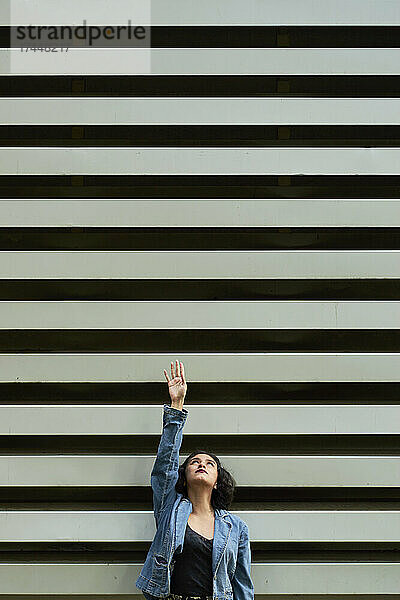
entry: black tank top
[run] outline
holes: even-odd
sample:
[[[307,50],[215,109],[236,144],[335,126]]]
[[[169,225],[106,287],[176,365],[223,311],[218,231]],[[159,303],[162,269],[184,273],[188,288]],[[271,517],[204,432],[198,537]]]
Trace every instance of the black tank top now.
[[[187,523],[182,553],[174,553],[175,564],[172,572],[170,593],[182,595],[191,595],[200,596],[213,595],[212,568],[212,555],[213,539],[209,539],[196,532]]]

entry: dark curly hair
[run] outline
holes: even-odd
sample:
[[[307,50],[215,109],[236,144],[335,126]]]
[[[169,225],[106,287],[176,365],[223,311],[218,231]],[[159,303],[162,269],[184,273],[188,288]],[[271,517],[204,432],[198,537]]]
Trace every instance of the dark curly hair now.
[[[210,456],[216,461],[218,474],[217,481],[217,488],[212,490],[211,499],[211,503],[214,509],[223,509],[228,510],[233,499],[236,483],[232,475],[222,466],[218,457],[210,451],[202,449],[198,449],[190,454],[179,467],[178,472],[178,479],[175,485],[175,490],[188,498],[187,491],[187,482],[185,474],[186,466],[193,456],[200,454],[206,454]]]

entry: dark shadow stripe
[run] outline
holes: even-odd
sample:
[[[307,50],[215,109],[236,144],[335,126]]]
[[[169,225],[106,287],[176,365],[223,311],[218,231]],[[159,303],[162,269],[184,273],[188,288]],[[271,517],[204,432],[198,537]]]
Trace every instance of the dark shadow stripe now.
[[[0,330],[0,352],[35,353],[78,353],[82,352],[99,353],[140,352],[138,353],[176,352],[180,353],[241,352],[381,352],[400,352],[400,329],[386,330],[373,330],[267,329],[263,330],[239,329],[224,330],[208,329],[125,330],[86,329],[70,330],[66,329],[44,330],[27,329],[21,330]]]
[[[362,146],[395,147],[400,146],[400,125],[290,125],[278,126],[254,125],[86,125],[77,121],[76,126],[64,125],[0,125],[0,146],[63,146],[74,147],[97,146],[111,146],[135,147],[139,146],[210,147],[244,147],[248,146],[265,147],[299,147],[308,146],[333,147],[337,146],[356,147]]]
[[[400,279],[331,279],[309,280],[305,279],[281,280],[238,280],[197,280],[193,279],[183,280],[120,280],[116,279],[102,280],[59,279],[50,280],[38,279],[0,280],[0,300],[398,300],[400,296]]]
[[[74,563],[91,563],[95,561],[108,563],[135,562],[143,562],[150,546],[150,542],[78,542],[59,541],[55,542],[0,542],[0,563],[19,562],[25,561],[30,563],[41,562],[57,563],[63,561]],[[289,561],[295,564],[299,561],[319,562],[371,562],[371,568],[375,568],[373,562],[397,562],[400,543],[394,542],[292,542],[251,542],[252,563],[270,561],[276,563]],[[90,595],[91,600],[118,600],[124,596],[106,596]],[[29,600],[29,595],[3,595],[4,600]],[[282,596],[256,595],[260,600],[282,600]],[[376,595],[353,595],[358,600],[376,600]],[[325,595],[301,595],[312,600],[327,600]],[[330,600],[347,600],[347,595],[330,595]],[[396,595],[379,595],[380,600],[397,600]],[[40,594],[41,600],[54,600],[54,596]],[[70,600],[71,596],[57,595],[57,600]],[[87,596],[74,595],[74,600],[87,600]],[[298,596],[284,596],[293,600],[298,600]]]
[[[153,76],[149,75],[137,76],[124,75],[120,76],[15,76],[0,76],[0,96],[36,96],[59,95],[84,96],[88,95],[111,96],[233,96],[309,96],[400,97],[400,75],[331,75],[305,76],[301,75],[285,76],[237,76],[223,75]]]
[[[220,455],[253,455],[257,456],[277,455],[288,456],[297,454],[339,456],[387,456],[396,457],[400,456],[399,435],[382,434],[309,435],[213,435],[184,436],[180,455],[186,455],[199,448],[208,449]],[[161,436],[111,435],[51,435],[29,436],[12,435],[14,436],[0,436],[0,451],[4,454],[39,454],[43,455],[56,453],[65,455],[84,454],[150,454],[155,456]],[[162,420],[162,406],[160,406],[160,425]],[[189,412],[191,405],[187,405]],[[319,404],[324,403],[323,398]],[[26,399],[25,404],[30,401]]]
[[[268,487],[268,473],[260,473],[260,478],[265,483],[265,487],[236,487],[231,510],[272,510],[277,508],[273,503],[279,503],[279,510],[373,510],[398,510],[396,502],[400,501],[400,490],[395,488],[373,487],[364,488],[358,487]],[[128,510],[152,510],[152,492],[150,484],[145,487],[131,486],[127,487],[119,486],[104,487],[100,486],[88,487],[75,486],[25,487],[0,487],[0,503],[7,503],[9,510],[18,509],[23,504],[29,510],[41,510],[40,505],[46,503],[42,510],[60,509],[57,503],[68,503],[71,509],[82,510],[86,507],[92,510],[112,510],[116,508],[121,511]],[[266,505],[260,508],[260,502]],[[240,481],[236,478],[237,485]]]
[[[129,176],[0,176],[0,199],[17,198],[162,198],[250,198],[254,199],[273,198],[366,198],[400,198],[400,176],[381,176],[377,175],[363,176],[354,175],[350,176],[280,176],[272,176]]]
[[[395,48],[400,46],[400,26],[299,26],[239,26],[155,26],[147,28],[147,38],[151,40],[151,46],[156,48],[169,47],[378,47]],[[13,39],[17,39],[17,28],[2,26],[0,30],[0,47],[9,48],[11,34]],[[111,46],[110,41],[104,40],[103,47]]]
[[[237,227],[68,227],[0,227],[0,251],[25,250],[129,250],[191,250],[206,251],[215,250],[327,250],[344,249],[373,250],[400,249],[400,227]]]
[[[33,436],[25,435],[12,436],[0,435],[0,451],[4,454],[22,455],[27,453],[43,455],[57,453],[65,455],[84,454],[134,454],[138,455],[147,454],[156,455],[160,436],[150,435],[48,435]],[[290,436],[289,446],[285,445],[287,436],[233,435],[222,436],[218,435],[198,436],[185,436],[181,448],[181,454],[187,454],[206,444],[208,448],[212,448],[222,454],[232,454],[233,447],[236,454],[244,454],[257,455],[270,454],[274,451],[281,453],[289,453],[290,449],[304,447],[314,453],[324,453],[327,442],[331,451],[348,452],[347,439],[361,436],[341,436],[345,440],[340,443],[340,437],[336,436],[334,440],[326,440],[327,436]],[[395,436],[377,436],[382,438],[383,446],[376,443],[375,436],[364,436],[365,438],[372,437],[371,441],[365,439],[356,444],[355,448],[361,447],[361,452],[366,453],[370,451],[370,445],[377,446],[377,452],[398,453]],[[162,399],[160,405],[160,424],[162,420]],[[340,447],[335,449],[335,444]],[[341,445],[345,446],[341,451]]]
[[[400,382],[315,382],[212,382],[208,383],[190,382],[190,396],[185,403],[189,411],[191,405],[227,405],[312,404],[318,405],[391,404],[396,405],[400,403]],[[47,383],[39,382],[35,383],[20,382],[16,383],[0,383],[0,404],[89,404],[126,404],[131,405],[144,404],[159,406],[161,420],[163,403],[170,404],[165,382],[92,383],[86,382]],[[133,451],[147,453],[151,446],[151,436],[144,436],[138,445],[135,445],[136,436],[126,438]],[[240,440],[251,436],[234,436],[226,447],[240,451]],[[220,443],[224,445],[229,436],[212,436],[212,445]],[[377,436],[370,437],[371,443],[380,438],[375,450],[390,436]],[[316,436],[324,439],[324,448],[329,440],[328,448],[335,436]],[[360,448],[357,439],[363,440],[363,436],[356,436],[351,443]],[[18,435],[8,439],[9,443],[18,443]],[[69,447],[68,439],[75,438],[67,435],[62,441]],[[289,445],[296,439],[288,437],[284,444]],[[105,449],[112,447],[113,440],[109,438]],[[51,444],[55,441],[50,435],[45,442]],[[397,440],[400,452],[400,437],[394,435],[393,439]],[[271,436],[269,443],[273,443],[276,436]],[[89,435],[85,443],[92,443]],[[257,444],[252,451],[257,453]],[[107,442],[102,438],[101,446]],[[258,436],[252,436],[257,441]],[[186,442],[190,443],[191,436]]]

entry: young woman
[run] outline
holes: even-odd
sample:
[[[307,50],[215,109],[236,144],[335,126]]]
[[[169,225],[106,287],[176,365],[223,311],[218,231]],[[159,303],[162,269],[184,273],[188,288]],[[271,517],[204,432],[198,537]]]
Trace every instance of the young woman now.
[[[163,430],[151,476],[151,481],[156,532],[142,569],[136,581],[136,586],[148,600],[167,597],[171,600],[190,600],[194,598],[204,600],[254,600],[254,587],[250,576],[251,556],[248,526],[244,521],[227,510],[232,500],[235,484],[233,477],[222,467],[217,455],[201,450],[191,453],[179,467],[179,453],[188,412],[183,406],[187,388],[183,363],[176,361],[176,366],[171,362],[171,378],[164,369],[172,405],[163,407]]]

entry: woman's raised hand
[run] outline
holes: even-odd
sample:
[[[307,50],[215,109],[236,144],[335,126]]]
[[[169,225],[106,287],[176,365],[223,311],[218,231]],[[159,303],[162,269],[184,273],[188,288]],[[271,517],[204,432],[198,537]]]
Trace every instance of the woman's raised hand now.
[[[175,363],[171,362],[171,379],[168,375],[167,371],[164,368],[164,374],[168,383],[169,394],[171,399],[171,407],[176,408],[182,411],[183,404],[187,389],[187,384],[185,378],[184,367],[183,363],[176,360],[176,366],[174,371],[174,364]]]

